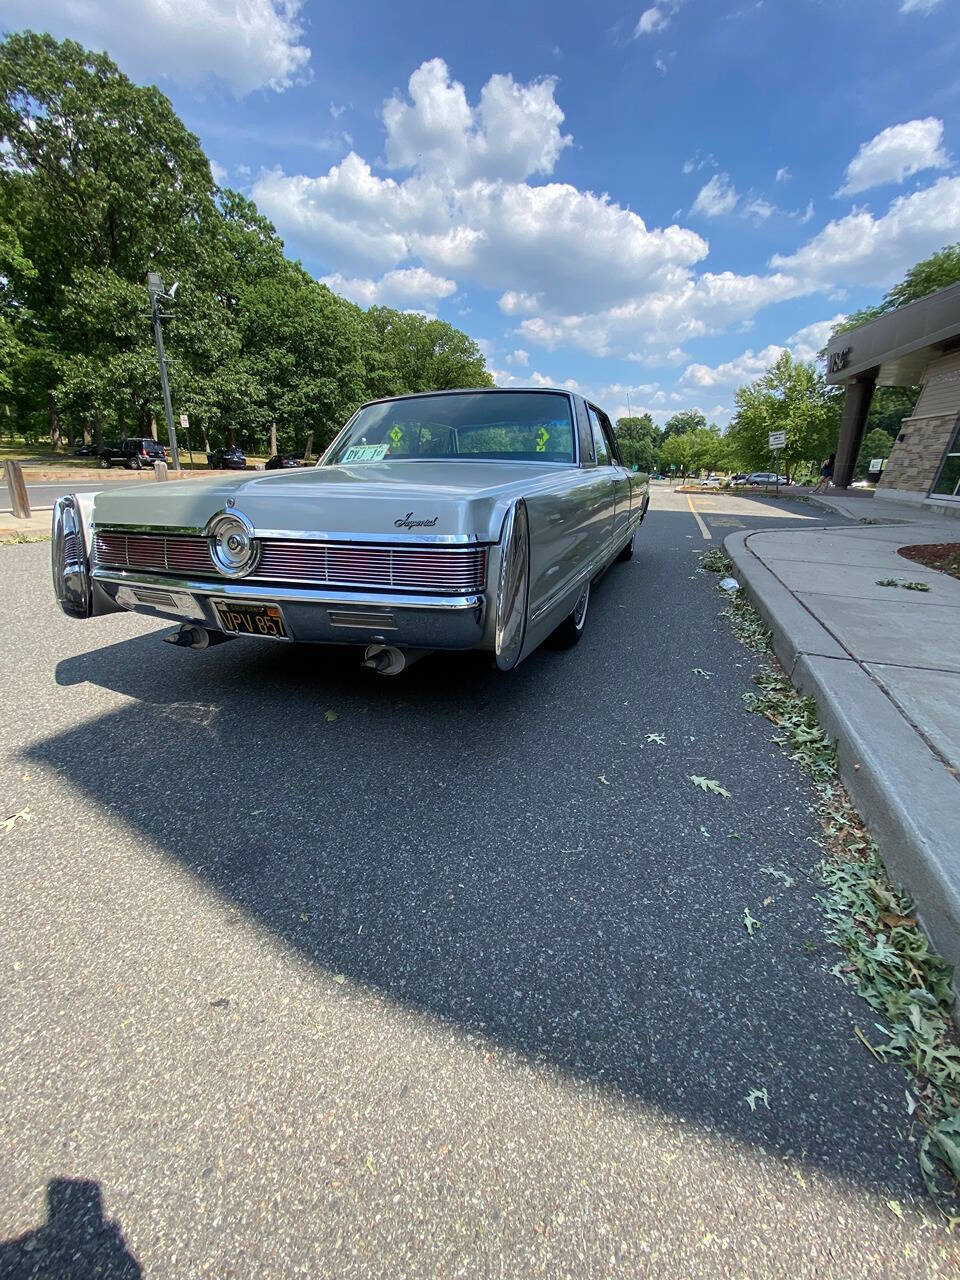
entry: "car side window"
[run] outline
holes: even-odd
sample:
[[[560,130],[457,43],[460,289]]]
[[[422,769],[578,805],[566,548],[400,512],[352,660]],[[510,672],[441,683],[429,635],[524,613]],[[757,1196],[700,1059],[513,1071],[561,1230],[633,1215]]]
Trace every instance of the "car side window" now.
[[[614,430],[612,425],[607,415],[602,412],[598,412],[598,416],[605,438],[611,462],[616,464],[623,465],[622,459]]]
[[[608,444],[598,414],[592,407],[588,406],[588,415],[593,439],[597,465],[602,466],[610,466],[612,461]]]

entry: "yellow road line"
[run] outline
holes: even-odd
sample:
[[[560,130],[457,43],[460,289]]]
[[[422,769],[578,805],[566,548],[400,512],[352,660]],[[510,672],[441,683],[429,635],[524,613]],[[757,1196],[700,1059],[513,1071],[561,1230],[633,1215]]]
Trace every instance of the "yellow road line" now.
[[[696,509],[692,501],[691,495],[687,494],[686,496],[689,508],[695,519],[705,540],[712,540],[712,535],[705,523]]]

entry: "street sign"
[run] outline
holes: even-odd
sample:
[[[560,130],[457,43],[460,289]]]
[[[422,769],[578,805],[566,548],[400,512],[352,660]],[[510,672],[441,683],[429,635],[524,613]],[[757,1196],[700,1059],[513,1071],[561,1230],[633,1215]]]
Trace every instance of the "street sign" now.
[[[769,446],[770,450],[780,450],[784,448],[786,444],[786,431],[773,431],[769,433]]]

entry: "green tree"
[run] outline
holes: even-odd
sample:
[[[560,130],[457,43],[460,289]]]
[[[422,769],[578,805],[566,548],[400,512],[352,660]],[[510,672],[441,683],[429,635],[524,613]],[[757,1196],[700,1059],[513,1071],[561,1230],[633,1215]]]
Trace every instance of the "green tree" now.
[[[665,439],[673,435],[707,428],[707,421],[702,412],[696,409],[687,409],[674,414],[666,421],[662,430],[662,438]]]
[[[375,306],[365,313],[369,345],[368,364],[376,387],[374,394],[386,395],[461,387],[486,387],[494,385],[478,346],[469,336],[440,319],[429,319],[418,313],[402,313],[387,307]]]
[[[615,428],[617,437],[624,460],[628,466],[637,466],[638,470],[648,472],[656,470],[658,465],[658,448],[661,434],[649,413],[638,416],[622,417],[616,420]]]
[[[663,443],[660,449],[660,464],[667,472],[673,468],[681,476],[686,476],[693,464],[693,444],[694,432],[689,431],[670,435]]]
[[[893,440],[889,434],[881,428],[875,428],[866,434],[862,442],[857,461],[855,471],[856,476],[861,478],[867,474],[872,459],[889,457],[893,446]]]
[[[771,431],[786,431],[786,445],[781,456],[789,480],[790,468],[802,461],[815,461],[827,456],[835,449],[839,423],[838,399],[828,390],[822,377],[812,365],[796,360],[786,350],[765,374],[747,386],[739,388],[735,397],[737,410],[727,432],[732,456],[745,469],[766,468],[772,462],[768,436]]]

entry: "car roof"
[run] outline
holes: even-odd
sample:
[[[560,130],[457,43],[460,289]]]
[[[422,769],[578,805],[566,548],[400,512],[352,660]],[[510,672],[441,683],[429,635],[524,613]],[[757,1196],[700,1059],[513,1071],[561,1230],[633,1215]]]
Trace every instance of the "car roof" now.
[[[449,396],[467,393],[491,395],[520,393],[539,394],[547,393],[560,394],[568,397],[577,394],[568,388],[548,386],[520,386],[516,387],[467,387],[407,393],[401,395],[378,397],[364,402],[360,407],[409,399],[439,396]]]

